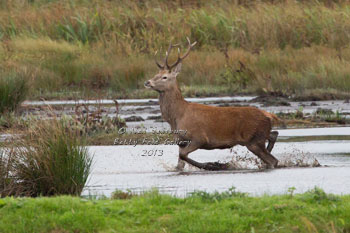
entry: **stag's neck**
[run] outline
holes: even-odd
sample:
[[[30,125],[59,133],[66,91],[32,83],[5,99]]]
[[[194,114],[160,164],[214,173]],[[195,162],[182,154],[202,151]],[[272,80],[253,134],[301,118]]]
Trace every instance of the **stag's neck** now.
[[[160,93],[159,100],[160,108],[162,115],[163,119],[168,122],[171,126],[172,129],[176,129],[178,119],[182,119],[181,118],[184,113],[186,105],[187,107],[188,102],[184,99],[178,86],[176,88],[163,92]]]

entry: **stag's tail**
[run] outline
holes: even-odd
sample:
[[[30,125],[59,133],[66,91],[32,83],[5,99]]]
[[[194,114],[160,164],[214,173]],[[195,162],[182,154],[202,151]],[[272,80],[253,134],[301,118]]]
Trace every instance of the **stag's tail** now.
[[[281,119],[276,116],[275,114],[264,111],[263,110],[264,115],[270,119],[272,125],[284,123]]]

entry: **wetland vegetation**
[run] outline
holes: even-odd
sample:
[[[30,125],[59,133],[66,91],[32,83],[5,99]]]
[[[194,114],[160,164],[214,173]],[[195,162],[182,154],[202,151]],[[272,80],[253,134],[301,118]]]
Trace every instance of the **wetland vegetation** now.
[[[304,98],[309,97],[321,99],[345,98],[349,96],[350,87],[349,66],[350,59],[349,6],[348,1],[290,1],[286,0],[274,1],[242,1],[230,0],[208,1],[197,0],[185,1],[173,1],[155,0],[134,2],[125,0],[109,1],[96,0],[92,1],[50,0],[12,0],[0,3],[0,52],[2,76],[22,76],[28,83],[28,99],[107,98],[135,98],[155,96],[155,93],[143,90],[143,82],[156,73],[156,67],[153,60],[155,50],[161,50],[162,55],[170,41],[185,43],[187,35],[193,41],[198,41],[193,53],[187,60],[180,78],[181,85],[186,96],[230,95],[240,93],[276,93]]]

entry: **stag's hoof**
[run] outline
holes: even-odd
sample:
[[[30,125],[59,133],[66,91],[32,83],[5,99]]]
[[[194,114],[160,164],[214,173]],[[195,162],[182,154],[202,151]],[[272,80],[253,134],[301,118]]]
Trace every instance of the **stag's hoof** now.
[[[272,169],[280,167],[278,165],[278,161],[273,164],[270,164],[266,163],[266,169]]]
[[[180,172],[184,171],[184,167],[182,166],[177,165],[175,168],[175,171],[179,171]]]
[[[183,160],[179,159],[177,166],[175,168],[176,171],[178,171],[182,172],[183,171],[185,166],[185,162]]]
[[[206,162],[204,169],[209,170],[227,170],[229,168],[229,164],[227,163],[212,162],[208,162],[207,164]]]

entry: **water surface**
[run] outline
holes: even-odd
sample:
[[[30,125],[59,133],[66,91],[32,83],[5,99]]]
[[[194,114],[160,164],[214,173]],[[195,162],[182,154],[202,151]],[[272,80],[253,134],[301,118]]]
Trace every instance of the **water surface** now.
[[[289,187],[295,187],[297,192],[304,192],[317,186],[323,189],[327,192],[339,194],[350,194],[350,140],[325,140],[321,141],[289,142],[277,142],[272,153],[283,163],[291,167],[265,170],[259,168],[260,161],[244,147],[238,146],[230,150],[197,150],[189,155],[193,159],[202,162],[214,161],[233,162],[237,165],[238,170],[213,172],[200,170],[186,164],[184,172],[179,172],[174,170],[178,160],[178,146],[152,145],[122,146],[93,146],[88,149],[95,154],[95,160],[94,169],[83,195],[104,195],[109,196],[115,189],[126,190],[131,190],[135,192],[142,192],[155,187],[162,192],[182,197],[195,190],[201,190],[210,192],[227,190],[234,185],[239,191],[250,193],[251,195],[274,194],[286,193]],[[304,135],[303,129],[291,131],[286,130],[280,131],[281,135],[290,136]],[[163,156],[142,156],[145,151],[163,150]],[[320,134],[325,131],[311,128],[307,135]],[[340,128],[339,134],[348,132],[349,128]],[[311,167],[316,159],[322,167]],[[298,167],[299,164],[308,167]]]

